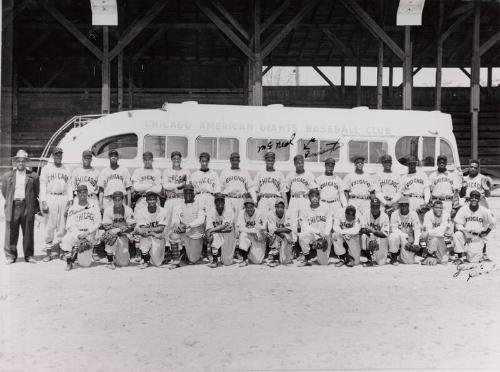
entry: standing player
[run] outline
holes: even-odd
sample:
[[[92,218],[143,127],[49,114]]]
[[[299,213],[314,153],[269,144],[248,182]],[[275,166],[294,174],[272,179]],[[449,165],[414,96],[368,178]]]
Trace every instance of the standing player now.
[[[456,174],[447,170],[447,156],[441,155],[437,159],[438,169],[429,176],[429,181],[432,200],[438,200],[442,201],[442,206],[445,212],[451,213],[452,208],[457,208],[459,204],[459,196],[458,194],[461,186],[460,181]]]
[[[93,156],[91,151],[85,150],[82,154],[82,166],[74,169],[71,176],[70,181],[70,186],[74,199],[75,204],[77,201],[77,197],[76,193],[77,187],[81,184],[86,184],[88,191],[88,202],[97,206],[99,206],[98,194],[99,192],[98,181],[99,173],[96,169],[92,167],[92,158]]]
[[[292,263],[292,247],[296,239],[294,237],[292,224],[286,213],[284,200],[280,198],[276,200],[274,213],[269,213],[267,223],[268,232],[265,233],[270,247],[268,265],[271,267],[275,267],[279,263],[283,265],[290,264]]]
[[[108,153],[110,163],[109,167],[104,168],[101,172],[98,179],[99,195],[99,202],[102,213],[106,207],[113,206],[112,195],[115,191],[121,191],[124,195],[127,194],[127,199],[126,203],[129,207],[131,203],[131,179],[130,174],[127,168],[118,165],[119,155],[117,150],[110,150]]]
[[[333,231],[333,239],[334,252],[341,260],[334,265],[337,267],[344,265],[351,267],[360,264],[361,245],[359,231],[360,233],[360,219],[357,215],[357,209],[352,205],[348,205],[345,209],[340,211],[334,216]]]
[[[186,259],[188,263],[193,264],[197,262],[201,259],[203,242],[203,237],[205,230],[205,212],[201,204],[195,198],[193,185],[187,184],[183,190],[184,201],[174,208],[172,219],[172,229],[174,233],[180,235],[181,245],[175,244],[171,244],[172,254],[172,261],[169,268],[174,269],[180,267],[180,245],[184,248],[186,255]]]
[[[426,253],[427,255],[422,262],[422,264],[432,265],[436,263],[446,264],[448,263],[449,255],[448,248],[445,242],[445,237],[450,237],[453,233],[453,224],[451,220],[449,212],[443,210],[443,203],[440,199],[433,202],[433,208],[425,214],[422,228],[421,239],[426,240]]]
[[[108,263],[107,267],[114,270],[116,268],[115,264],[119,266],[128,266],[130,261],[129,246],[129,238],[128,233],[132,232],[135,226],[133,212],[131,208],[123,204],[124,194],[120,191],[116,191],[112,194],[114,206],[107,207],[104,211],[102,223],[105,232],[102,239],[105,244],[105,250],[107,255]]]
[[[53,164],[49,163],[43,167],[40,177],[40,195],[41,209],[45,218],[45,239],[46,257],[42,260],[48,263],[57,253],[59,244],[64,234],[66,219],[65,214],[72,199],[72,190],[69,185],[70,173],[67,167],[62,164],[63,149],[57,147],[52,150]]]
[[[383,168],[383,172],[379,174],[376,180],[376,189],[377,187],[376,195],[384,207],[386,213],[389,217],[397,206],[397,202],[401,196],[400,191],[401,182],[400,184],[401,176],[393,172],[392,171],[392,157],[389,155],[385,155],[381,157],[381,161]]]
[[[466,259],[470,262],[478,262],[483,261],[483,248],[486,238],[494,226],[495,221],[491,211],[484,207],[479,205],[481,197],[480,191],[472,190],[469,195],[469,204],[462,207],[457,213],[455,217],[455,230],[454,237],[455,251],[458,257],[453,263],[458,264],[463,263],[463,255],[466,254]]]
[[[266,169],[258,172],[255,178],[255,185],[257,196],[258,207],[261,212],[267,215],[268,212],[273,210],[277,198],[282,198],[285,202],[285,207],[287,207],[285,188],[285,179],[282,173],[274,169],[275,159],[275,152],[267,152],[264,157],[266,165]]]
[[[362,248],[365,252],[367,260],[366,266],[381,265],[385,265],[387,261],[389,243],[388,239],[390,228],[390,223],[389,218],[385,213],[381,211],[381,201],[377,198],[373,198],[370,203],[370,210],[365,213],[361,218],[361,227],[360,231]]]
[[[413,156],[409,156],[407,165],[408,167],[408,173],[401,176],[401,194],[409,200],[409,206],[412,211],[416,211],[422,220],[425,213],[429,210],[428,205],[430,198],[430,193],[428,177],[424,172],[416,170],[417,164],[417,158]]]
[[[149,191],[146,195],[146,205],[137,205],[134,212],[137,224],[134,231],[135,238],[139,241],[139,246],[142,258],[140,269],[146,269],[150,263],[159,268],[163,261],[165,250],[165,240],[164,231],[166,224],[166,213],[164,209],[160,207],[158,200],[158,196],[155,192]]]
[[[319,190],[314,188],[309,190],[308,194],[309,198],[309,205],[300,209],[300,215],[299,220],[301,231],[298,235],[298,241],[304,256],[304,261],[300,262],[298,266],[311,266],[310,259],[311,261],[313,253],[312,250],[316,250],[317,262],[321,265],[328,265],[331,247],[330,240],[330,235],[332,228],[332,216],[330,213],[328,205],[320,203],[320,195]]]
[[[344,193],[344,184],[341,178],[333,173],[335,166],[335,161],[332,157],[325,160],[325,174],[318,176],[315,181],[320,191],[320,196],[321,202],[328,204],[331,215],[334,211],[348,205]]]
[[[92,254],[93,247],[96,241],[96,233],[101,224],[101,214],[98,206],[88,203],[87,198],[88,191],[86,184],[78,185],[77,192],[78,202],[73,204],[69,209],[66,224],[66,233],[61,242],[61,249],[67,253],[66,258],[67,263],[66,270],[68,271],[72,269],[75,262],[78,258],[78,264],[83,267],[89,267],[93,261]]]
[[[201,205],[205,212],[214,206],[214,194],[220,192],[220,182],[217,173],[209,168],[210,154],[204,152],[199,155],[200,169],[191,175],[191,182],[194,187],[195,195],[195,200]]]
[[[355,169],[353,173],[347,174],[344,179],[344,192],[348,202],[348,204],[355,206],[360,213],[369,209],[371,195],[375,193],[375,186],[373,178],[363,171],[365,158],[362,156],[355,156],[354,161]]]
[[[162,185],[161,178],[161,174],[159,170],[153,168],[153,154],[148,151],[143,153],[143,158],[144,168],[137,168],[133,173],[131,178],[132,188],[132,199],[136,199],[136,205],[146,205],[146,199],[145,195],[150,191],[159,194],[161,191]]]
[[[207,241],[207,248],[209,255],[209,267],[216,268],[219,261],[219,255],[221,258],[221,262],[225,265],[232,265],[234,262],[234,257],[236,241],[235,234],[233,210],[231,206],[225,206],[225,194],[219,193],[214,196],[215,207],[211,208],[207,213],[206,226],[207,229],[205,233]]]
[[[239,213],[243,208],[244,194],[250,194],[252,198],[255,198],[255,192],[253,189],[253,182],[247,170],[241,170],[239,166],[240,162],[240,156],[236,151],[230,155],[230,160],[231,168],[223,170],[220,177],[221,181],[221,188],[222,192],[226,197],[226,205],[231,208],[236,222]]]
[[[480,165],[478,160],[470,160],[469,164],[469,168],[468,175],[463,177],[462,187],[460,191],[460,196],[465,197],[468,201],[471,190],[475,190],[479,192],[481,196],[480,203],[481,206],[488,208],[488,204],[486,199],[490,194],[490,187],[491,181],[488,177],[480,173]]]
[[[265,217],[260,211],[256,210],[254,201],[250,196],[244,199],[244,209],[240,211],[236,228],[239,244],[238,250],[243,259],[239,264],[240,268],[248,265],[248,261],[255,264],[262,264],[266,250],[266,238],[264,233],[265,227]]]
[[[399,257],[400,261],[405,264],[415,264],[415,254],[420,251],[419,243],[421,230],[419,218],[416,212],[410,209],[410,203],[407,197],[402,197],[399,201],[399,209],[391,215],[391,233],[389,236],[389,246],[391,258],[391,264],[396,265],[398,264],[397,257],[397,252],[400,252]]]
[[[307,208],[310,204],[308,193],[311,189],[316,187],[314,175],[310,172],[304,170],[304,157],[301,155],[295,155],[294,160],[295,172],[289,172],[285,180],[285,190],[290,193],[290,200],[287,213],[291,219],[298,218],[300,210]]]

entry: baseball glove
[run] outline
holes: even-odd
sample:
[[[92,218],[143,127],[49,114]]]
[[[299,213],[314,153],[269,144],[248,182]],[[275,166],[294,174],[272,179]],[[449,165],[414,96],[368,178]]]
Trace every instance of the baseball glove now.
[[[404,247],[405,249],[406,250],[410,252],[417,253],[420,249],[420,247],[409,242],[407,242]]]
[[[93,249],[93,245],[90,241],[85,238],[81,239],[79,239],[76,245],[77,249],[79,253],[87,251]]]
[[[319,250],[326,251],[328,247],[328,242],[326,238],[322,237],[315,241],[314,241],[312,245],[313,249]]]
[[[372,253],[379,250],[379,244],[377,239],[370,239],[368,242],[368,250]]]
[[[437,259],[436,254],[435,252],[431,253],[428,253],[428,251],[426,256],[421,262],[422,265],[428,265],[432,266],[437,264]]]
[[[112,232],[107,231],[102,235],[101,239],[105,244],[110,246],[114,245],[118,237],[117,236],[117,235],[110,233]]]

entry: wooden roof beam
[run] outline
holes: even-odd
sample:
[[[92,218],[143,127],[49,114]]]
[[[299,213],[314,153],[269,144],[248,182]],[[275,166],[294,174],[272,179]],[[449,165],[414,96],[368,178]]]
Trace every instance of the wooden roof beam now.
[[[264,42],[264,46],[262,50],[262,59],[266,59],[264,58],[292,31],[304,17],[316,4],[319,0],[313,0],[305,4],[297,15],[275,36],[271,40],[267,40]]]
[[[101,50],[96,46],[75,26],[56,8],[47,0],[39,0],[41,4],[60,24],[64,27],[92,53],[100,60],[104,58]]]
[[[246,40],[249,40],[249,34],[239,22],[230,14],[218,0],[212,0],[213,5],[228,21]]]
[[[340,0],[346,8],[358,18],[361,22],[376,38],[380,38],[393,52],[397,56],[402,60],[404,59],[404,52],[398,45],[372,18],[355,0]]]
[[[24,10],[30,1],[31,0],[26,0],[18,2],[18,5],[12,8],[10,11],[6,9],[5,14],[3,17],[2,22],[2,29],[4,29],[13,22],[16,17]]]
[[[129,28],[120,39],[115,47],[110,51],[109,56],[110,61],[114,59],[118,54],[122,52],[127,45],[150,23],[164,8],[168,4],[168,0],[157,0],[155,4],[149,8],[145,14],[141,18],[135,22]]]
[[[457,30],[460,26],[472,13],[472,8],[471,6],[471,10],[466,12],[461,16],[449,27],[442,33],[438,41],[440,43],[444,43],[444,42],[451,34]]]
[[[155,43],[161,38],[165,32],[165,27],[160,27],[160,29],[156,31],[152,38],[151,38],[134,54],[132,58],[133,62],[135,62]]]
[[[353,51],[338,38],[331,30],[324,28],[322,30],[323,32],[331,42],[341,50],[342,50],[343,54],[348,57],[354,59],[354,55]]]
[[[262,23],[261,28],[261,34],[282,14],[286,8],[288,8],[291,2],[291,0],[286,0],[282,2],[282,3],[277,9],[273,11],[269,17]]]
[[[254,61],[255,57],[253,51],[241,40],[239,36],[234,33],[219,17],[209,8],[204,0],[195,0],[196,4],[200,9],[219,29],[226,36],[251,60]]]
[[[500,42],[500,31],[497,32],[497,33],[493,35],[493,36],[480,46],[479,51],[479,55],[481,56],[497,43],[499,40]]]
[[[316,66],[314,64],[312,67],[331,87],[333,87],[335,86],[333,82]]]
[[[19,53],[18,59],[21,59],[29,55],[35,51],[51,34],[53,30],[47,30],[44,32],[35,40],[28,46]]]

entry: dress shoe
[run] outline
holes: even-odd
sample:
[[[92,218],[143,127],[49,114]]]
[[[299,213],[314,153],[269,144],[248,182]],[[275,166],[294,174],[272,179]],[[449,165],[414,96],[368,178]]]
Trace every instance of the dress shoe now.
[[[25,260],[27,263],[36,264],[37,262],[34,257],[27,257],[29,258],[25,258]]]
[[[8,265],[12,264],[16,262],[16,259],[12,258],[6,258],[6,260],[5,264]]]

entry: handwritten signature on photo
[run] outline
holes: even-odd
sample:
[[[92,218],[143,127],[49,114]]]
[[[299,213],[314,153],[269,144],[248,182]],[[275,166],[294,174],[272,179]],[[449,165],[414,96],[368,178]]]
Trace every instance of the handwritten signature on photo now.
[[[324,147],[318,152],[312,152],[310,145],[317,142],[316,138],[312,137],[307,141],[303,141],[303,152],[305,158],[311,157],[315,157],[327,153],[333,153],[337,150],[344,145],[340,142],[340,137],[338,140],[322,144]],[[269,140],[266,144],[257,146],[257,152],[264,151],[276,150],[288,147],[294,145],[294,140],[296,136],[296,133],[293,133],[289,140]]]

